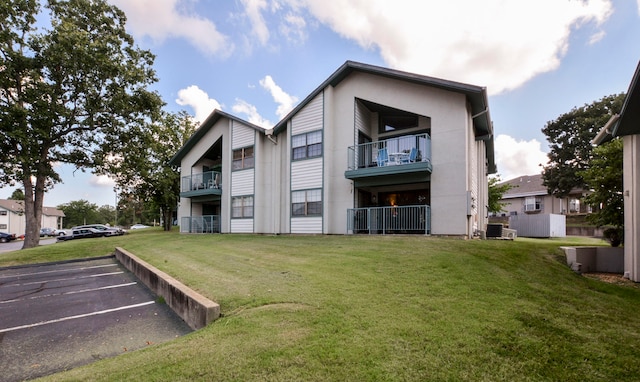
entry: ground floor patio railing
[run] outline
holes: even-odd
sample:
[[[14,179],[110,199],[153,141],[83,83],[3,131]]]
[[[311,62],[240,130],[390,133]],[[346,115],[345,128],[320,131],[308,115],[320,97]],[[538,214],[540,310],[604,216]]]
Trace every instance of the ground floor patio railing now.
[[[182,233],[220,233],[220,215],[206,215],[204,216],[190,216],[181,218],[180,231]]]
[[[352,234],[394,234],[405,233],[430,234],[430,206],[426,205],[413,205],[411,206],[396,206],[356,208],[347,210],[347,233]]]

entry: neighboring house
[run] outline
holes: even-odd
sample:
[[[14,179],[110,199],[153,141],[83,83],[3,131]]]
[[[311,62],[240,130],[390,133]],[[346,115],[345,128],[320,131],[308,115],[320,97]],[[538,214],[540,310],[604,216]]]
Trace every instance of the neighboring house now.
[[[20,235],[25,233],[26,219],[24,215],[24,202],[17,200],[10,200],[0,199],[0,232],[14,233]],[[61,210],[51,207],[43,207],[41,223],[41,227],[45,227],[57,229],[62,229],[64,214]]]
[[[638,235],[640,231],[640,61],[633,76],[619,115],[614,115],[601,130],[593,141],[594,144],[601,144],[615,137],[623,137],[623,158],[624,220],[624,275],[633,281],[640,282],[640,239]]]
[[[501,183],[500,184],[508,184],[513,187],[504,193],[500,202],[505,204],[503,208],[504,211],[495,215],[509,216],[527,214],[561,214],[565,215],[590,213],[592,209],[584,203],[582,203],[582,199],[587,191],[579,189],[574,189],[567,197],[561,198],[556,197],[549,194],[547,188],[543,184],[542,174],[521,176]]]
[[[413,233],[472,237],[487,224],[488,174],[495,173],[492,122],[485,88],[355,62],[347,61],[273,128],[267,130],[219,110],[214,110],[170,161],[181,168],[181,191],[178,215],[181,232],[355,234]]]

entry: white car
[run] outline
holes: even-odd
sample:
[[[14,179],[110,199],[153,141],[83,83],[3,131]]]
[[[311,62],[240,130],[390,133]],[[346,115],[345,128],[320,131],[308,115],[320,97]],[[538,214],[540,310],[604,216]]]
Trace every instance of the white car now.
[[[140,229],[147,228],[151,227],[143,224],[135,224],[131,226],[130,229],[134,230],[135,229]]]

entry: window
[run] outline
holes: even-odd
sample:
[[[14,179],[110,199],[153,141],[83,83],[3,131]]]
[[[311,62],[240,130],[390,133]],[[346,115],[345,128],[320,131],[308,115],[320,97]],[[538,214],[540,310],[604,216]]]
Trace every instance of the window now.
[[[292,137],[293,160],[303,159],[321,156],[322,154],[322,131],[316,131],[298,135]]]
[[[232,218],[253,218],[253,196],[241,196],[239,197],[232,197]]]
[[[569,202],[569,212],[571,213],[575,213],[580,212],[580,201],[579,199],[571,198]]]
[[[540,211],[541,209],[541,201],[539,198],[533,197],[527,197],[525,200],[525,211],[530,212],[536,211]]]
[[[250,168],[254,168],[254,150],[253,146],[249,147],[233,150],[233,155],[232,170],[237,170]]]
[[[5,229],[9,228],[7,226],[7,224],[0,224],[0,229]]]
[[[322,189],[313,189],[315,190],[296,191],[292,192],[292,216],[322,216]]]
[[[0,216],[5,216],[7,215],[7,211],[5,210],[0,210]]]

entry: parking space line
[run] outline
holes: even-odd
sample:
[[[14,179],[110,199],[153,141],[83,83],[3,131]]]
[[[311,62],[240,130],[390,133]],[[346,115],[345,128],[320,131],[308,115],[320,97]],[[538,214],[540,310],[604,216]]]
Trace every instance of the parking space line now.
[[[112,275],[123,274],[125,271],[120,271],[116,272],[104,273],[99,274],[82,276],[77,277],[57,279],[36,281],[25,283],[4,284],[3,286],[20,286],[27,285],[40,284],[52,282],[65,281],[89,278],[107,276]]]
[[[129,286],[138,284],[136,282],[127,283],[123,284],[113,285],[102,287],[87,289],[77,291],[73,291],[60,293],[51,294],[39,296],[33,296],[26,298],[21,298],[3,301],[0,301],[0,304],[8,303],[26,300],[30,300],[42,298],[59,296],[83,293],[96,291],[116,288]]]
[[[118,266],[119,265],[115,263],[113,264],[98,265],[94,266],[84,267],[73,268],[75,267],[68,268],[64,268],[55,270],[38,272],[33,272],[18,274],[0,275],[0,279],[5,278],[12,278],[24,276],[28,276],[45,274],[52,273],[68,272],[71,270],[85,270],[98,268]]]
[[[45,321],[37,323],[13,327],[4,329],[0,329],[0,334],[18,330],[36,327],[55,323],[98,315],[119,311],[129,309],[131,309],[148,305],[156,303],[153,301],[149,301],[147,302],[131,305],[115,308],[84,314],[65,317],[60,318],[52,320]]]

